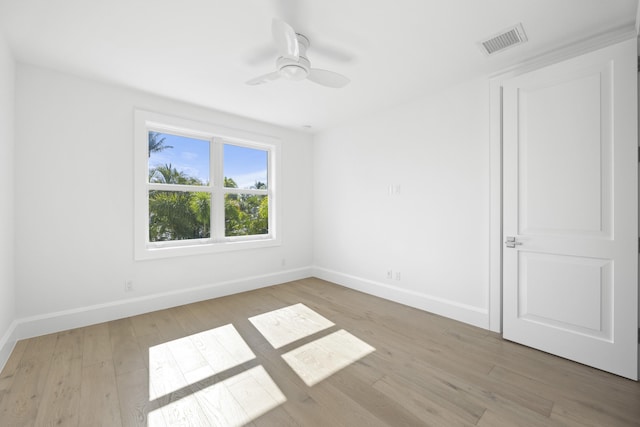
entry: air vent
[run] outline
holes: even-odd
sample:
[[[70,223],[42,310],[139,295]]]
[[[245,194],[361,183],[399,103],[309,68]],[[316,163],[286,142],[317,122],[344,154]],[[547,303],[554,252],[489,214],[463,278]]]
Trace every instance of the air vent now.
[[[483,52],[487,55],[491,55],[509,48],[523,43],[527,41],[527,37],[521,24],[519,24],[506,30],[487,39],[480,42],[479,44]]]

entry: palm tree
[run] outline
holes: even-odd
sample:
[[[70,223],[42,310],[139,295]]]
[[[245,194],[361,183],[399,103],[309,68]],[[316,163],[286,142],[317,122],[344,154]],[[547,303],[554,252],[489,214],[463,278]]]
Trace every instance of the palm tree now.
[[[225,176],[224,178],[224,182],[223,184],[225,188],[237,188],[237,183],[231,178],[229,178]]]
[[[164,151],[166,149],[173,148],[173,146],[165,145],[165,137],[160,138],[161,133],[149,131],[148,151],[148,155],[150,158],[151,153]]]
[[[149,170],[149,182],[155,183],[172,184],[195,185],[202,185],[202,182],[197,178],[191,177],[187,175],[182,171],[179,171],[170,164],[160,165]]]
[[[150,241],[196,239],[210,236],[209,227],[209,219],[207,214],[208,206],[208,199],[199,198],[197,193],[174,191],[160,191],[152,190],[149,195],[149,234]]]

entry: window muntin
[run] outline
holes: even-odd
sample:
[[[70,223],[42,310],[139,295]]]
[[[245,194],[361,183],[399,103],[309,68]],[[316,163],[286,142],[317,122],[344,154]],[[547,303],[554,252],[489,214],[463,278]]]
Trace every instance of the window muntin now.
[[[276,233],[276,201],[275,182],[279,142],[274,138],[136,110],[136,259],[140,259],[204,253],[214,251],[279,245],[280,241]]]

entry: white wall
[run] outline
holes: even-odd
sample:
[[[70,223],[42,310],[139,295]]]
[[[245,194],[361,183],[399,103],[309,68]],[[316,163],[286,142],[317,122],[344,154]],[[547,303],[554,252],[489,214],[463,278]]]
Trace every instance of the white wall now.
[[[411,103],[393,108],[317,135],[314,141],[314,246],[315,274],[328,280],[484,327],[488,327],[489,261],[489,191],[490,187],[489,148],[489,87],[486,78],[479,78]],[[400,186],[400,194],[389,195],[389,185]],[[387,270],[393,270],[393,280],[386,279]],[[400,280],[396,280],[396,272],[400,272]]]
[[[26,65],[18,64],[17,69],[16,98],[16,258],[17,310],[22,336],[99,321],[253,288],[309,275],[312,261],[311,231],[312,143],[308,135],[126,89]],[[278,191],[283,200],[283,245],[272,248],[138,262],[133,260],[133,108],[138,108],[273,136],[282,139],[282,161],[283,187]],[[124,282],[133,279],[134,293],[124,293]]]
[[[0,34],[0,196],[1,200],[0,205],[0,367],[3,366],[15,342],[12,336],[11,326],[15,316],[14,232],[14,169],[13,165],[14,149],[14,79],[15,68],[12,56],[3,38]]]

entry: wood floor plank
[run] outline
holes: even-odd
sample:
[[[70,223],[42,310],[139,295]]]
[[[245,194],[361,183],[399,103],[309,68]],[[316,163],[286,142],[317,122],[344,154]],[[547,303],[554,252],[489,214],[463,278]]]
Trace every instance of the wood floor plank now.
[[[389,424],[379,418],[367,408],[363,407],[359,402],[355,400],[347,393],[342,389],[331,384],[326,383],[319,387],[314,387],[310,392],[311,397],[323,407],[323,410],[330,414],[334,414],[337,419],[338,425],[347,426],[359,426],[363,425],[370,426],[388,426]]]
[[[298,402],[303,402],[307,401],[311,398],[310,393],[312,388],[308,387],[299,376],[293,374],[291,369],[281,356],[281,351],[274,349],[267,344],[256,347],[254,349],[260,363],[272,377],[277,379],[279,386],[289,401]]]
[[[4,368],[0,374],[0,408],[2,408],[2,404],[3,398],[9,394],[14,380],[15,375],[22,357],[27,347],[28,340],[19,340],[16,344]]]
[[[206,330],[225,325],[231,320],[220,315],[217,310],[211,308],[212,302],[217,300],[209,300],[188,305],[187,308],[204,328]]]
[[[29,340],[19,340],[16,344],[5,365],[3,369],[0,373],[0,380],[8,378],[13,377],[19,366],[21,360],[24,354],[29,343]]]
[[[206,330],[207,326],[201,321],[195,315],[189,306],[182,305],[184,306],[180,306],[172,308],[170,310],[176,322],[177,327],[178,326],[183,330],[185,335],[191,335]]]
[[[310,278],[18,342],[0,376],[0,425],[141,426],[335,426],[502,426],[640,426],[640,384],[507,341],[495,333],[345,288],[319,279]],[[317,322],[319,318],[308,309],[334,324],[320,327],[296,322]],[[248,319],[265,314],[268,325],[259,328]],[[286,338],[275,349],[265,336]],[[266,314],[288,307],[286,316]]]
[[[121,375],[116,376],[116,383],[122,423],[123,427],[149,427],[147,415],[149,410],[154,408],[150,403],[149,384],[149,376],[148,369],[144,368]]]
[[[79,426],[108,426],[117,427],[122,425],[114,365],[112,361],[103,361],[83,367],[81,388],[80,393]]]
[[[155,333],[136,337],[140,357],[144,365],[148,369],[149,367],[149,353],[152,348],[158,345],[166,344],[167,340],[160,334],[158,333]]]
[[[143,359],[147,356],[141,352],[135,332],[132,324],[130,318],[126,318],[113,321],[108,323],[113,359],[113,365],[117,375],[121,375],[147,367]]]
[[[565,420],[570,420],[584,426],[590,426],[594,427],[601,426],[607,426],[628,427],[640,425],[640,420],[637,416],[633,417],[632,412],[638,413],[638,410],[626,410],[621,413],[611,409],[606,405],[600,403],[586,402],[579,401],[575,399],[560,398],[555,404],[553,408],[553,415],[558,415]],[[636,406],[640,405],[640,402],[636,402]]]
[[[628,390],[623,393],[606,393],[610,390],[595,390],[589,387],[582,386],[582,380],[573,384],[566,384],[572,378],[565,378],[559,377],[553,385],[500,366],[496,366],[489,375],[508,387],[522,387],[554,401],[553,412],[567,419],[571,419],[587,424],[599,419],[600,423],[628,425],[640,424],[640,388],[633,390]],[[620,384],[623,385],[626,380],[618,378]],[[575,391],[580,390],[579,396]]]
[[[470,424],[475,425],[486,410],[486,406],[468,397],[466,393],[450,383],[444,383],[433,377],[426,379],[422,377],[417,381],[397,373],[388,373],[380,380],[375,382],[373,386],[394,398],[402,405],[423,414],[425,418],[437,424],[463,425]]]
[[[113,359],[108,323],[100,323],[84,328],[84,333],[83,366],[85,366]]]
[[[4,425],[15,426],[34,426],[39,404],[44,395],[50,391],[45,388],[51,364],[51,358],[57,339],[57,333],[29,339],[27,346],[15,372],[12,386],[0,403],[0,419]]]
[[[84,335],[84,331],[77,329],[63,332],[58,334],[55,348],[53,353],[51,365],[45,386],[46,391],[39,403],[35,425],[46,425],[77,426],[79,422],[78,417],[80,391],[82,376],[82,362]]]
[[[206,388],[197,388],[194,398],[200,409],[206,417],[208,425],[221,426],[239,426],[247,424],[252,426],[251,419],[242,406],[235,398],[229,389],[225,384],[218,383]]]
[[[477,427],[546,427],[563,425],[553,420],[539,416],[522,416],[515,414],[502,412],[498,413],[488,409],[478,423]]]
[[[152,334],[161,334],[160,329],[156,323],[156,318],[157,316],[152,313],[146,313],[140,315],[129,317],[131,324],[136,336],[142,336]]]
[[[149,359],[149,391],[151,400],[158,399],[189,386],[189,384],[185,378],[172,354],[166,344],[153,347]]]
[[[171,427],[176,426],[191,426],[195,427],[206,426],[214,426],[217,424],[211,420],[197,399],[193,394],[186,393],[182,393],[178,396],[177,394],[175,399],[162,406],[160,410],[164,418],[166,425]]]
[[[257,427],[271,427],[275,426],[288,427],[303,427],[303,425],[296,421],[286,410],[281,407],[278,407],[262,415],[252,422]]]
[[[178,322],[173,310],[170,309],[149,313],[158,329],[159,332],[164,339],[169,341],[183,337],[187,332],[182,327],[180,322]]]
[[[425,423],[436,426],[449,426],[453,427],[458,426],[463,427],[475,425],[481,416],[471,420],[466,420],[458,414],[465,411],[457,410],[451,410],[442,405],[427,396],[418,393],[410,387],[403,386],[402,384],[398,383],[391,377],[384,377],[372,385],[378,390],[408,410]],[[484,407],[481,412],[484,413]]]
[[[451,422],[461,422],[475,424],[485,411],[487,406],[483,400],[469,392],[474,390],[465,390],[462,385],[467,382],[454,376],[446,378],[442,378],[442,373],[436,368],[426,365],[413,363],[400,367],[394,366],[387,361],[382,361],[377,363],[386,374],[383,383],[377,382],[373,385],[378,389],[388,390],[388,385],[394,385],[397,394],[402,389],[408,396],[417,395],[429,400],[429,404],[425,405],[418,399],[417,404],[432,413],[434,422],[443,418],[447,419],[451,418]],[[447,415],[447,411],[451,412],[456,417]],[[376,356],[372,355],[371,360],[376,360]],[[393,366],[386,369],[383,366]],[[420,376],[414,373],[421,372]]]
[[[408,410],[403,406],[398,404],[394,399],[390,399],[389,396],[362,379],[345,371],[340,371],[330,377],[327,382],[348,396],[382,422],[388,425],[394,425],[417,426],[425,422],[414,413]]]
[[[481,339],[469,335],[458,330],[454,333],[447,332],[442,339],[453,348],[459,348],[462,352],[473,351],[476,357],[486,360],[493,360],[496,365],[512,371],[516,371],[529,378],[535,379],[539,382],[551,384],[556,388],[572,393],[576,388],[591,391],[612,402],[624,400],[630,396],[640,398],[637,387],[627,388],[624,383],[618,383],[614,388],[610,387],[610,374],[549,354],[526,347],[519,344],[503,340],[495,334],[490,334]],[[638,384],[632,381],[627,381],[628,384]],[[459,344],[452,343],[451,339],[459,342]]]

